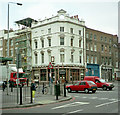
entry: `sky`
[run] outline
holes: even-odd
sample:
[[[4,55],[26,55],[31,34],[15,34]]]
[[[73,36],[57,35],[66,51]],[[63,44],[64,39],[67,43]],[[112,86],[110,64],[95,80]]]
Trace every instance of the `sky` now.
[[[86,26],[93,29],[102,31],[108,33],[116,35],[118,35],[118,4],[119,0],[0,0],[0,30],[5,29],[7,29],[7,24],[8,18],[7,20],[8,8],[8,2],[16,2],[16,3],[18,2],[24,4],[21,6],[16,5],[18,4],[12,4],[10,3],[9,14],[10,15],[9,20],[10,24],[10,28],[17,29],[18,26],[14,22],[28,17],[35,19],[35,20],[47,18],[51,17],[53,15],[57,15],[57,11],[61,9],[63,9],[71,16],[78,15],[79,17],[79,19],[84,19],[85,23]]]

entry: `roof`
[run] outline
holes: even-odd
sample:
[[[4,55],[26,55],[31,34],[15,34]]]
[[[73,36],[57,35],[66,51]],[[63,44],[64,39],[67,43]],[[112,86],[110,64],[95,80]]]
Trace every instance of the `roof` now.
[[[36,22],[38,21],[31,18],[26,18],[18,21],[15,21],[15,23],[23,25],[29,27],[31,27],[32,22]]]

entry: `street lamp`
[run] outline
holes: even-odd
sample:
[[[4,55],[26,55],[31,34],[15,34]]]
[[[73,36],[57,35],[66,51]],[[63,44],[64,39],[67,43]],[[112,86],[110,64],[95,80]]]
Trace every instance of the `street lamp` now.
[[[22,4],[21,3],[9,2],[8,3],[8,31],[7,36],[8,42],[7,46],[8,44],[8,50],[7,55],[9,58],[9,4],[16,4],[21,6]]]
[[[8,47],[7,54],[8,58],[9,56],[9,4],[16,4],[21,6],[22,4],[21,3],[9,2],[8,3],[8,26],[7,24],[8,28],[7,39],[8,41],[7,46],[8,44],[7,49]],[[8,94],[8,90],[9,86],[8,81],[9,72],[8,69],[10,68],[7,68],[7,96]],[[8,64],[7,66],[9,67]],[[9,62],[8,63],[9,65]]]

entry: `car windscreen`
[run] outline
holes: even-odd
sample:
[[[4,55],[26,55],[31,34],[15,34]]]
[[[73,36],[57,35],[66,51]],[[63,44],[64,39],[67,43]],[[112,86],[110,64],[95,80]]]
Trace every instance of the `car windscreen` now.
[[[89,85],[94,85],[96,84],[92,81],[87,81]]]
[[[99,79],[100,82],[104,83],[106,81],[103,79]]]

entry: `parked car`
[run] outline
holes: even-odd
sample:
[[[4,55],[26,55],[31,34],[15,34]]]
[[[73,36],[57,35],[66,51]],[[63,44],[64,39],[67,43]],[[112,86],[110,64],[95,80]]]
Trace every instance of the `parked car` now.
[[[82,91],[86,91],[84,92],[89,93],[89,91],[92,91],[92,93],[95,93],[97,89],[97,86],[94,82],[90,81],[82,80],[84,81],[77,81],[72,85],[66,86],[67,89],[69,93],[73,91],[77,91],[75,92]]]
[[[114,84],[113,83],[109,83],[105,81],[105,80],[100,78],[97,76],[86,76],[85,75],[84,80],[90,81],[93,81],[97,86],[99,88],[103,88],[103,90],[108,90],[106,89],[112,90],[113,87],[114,89]]]

